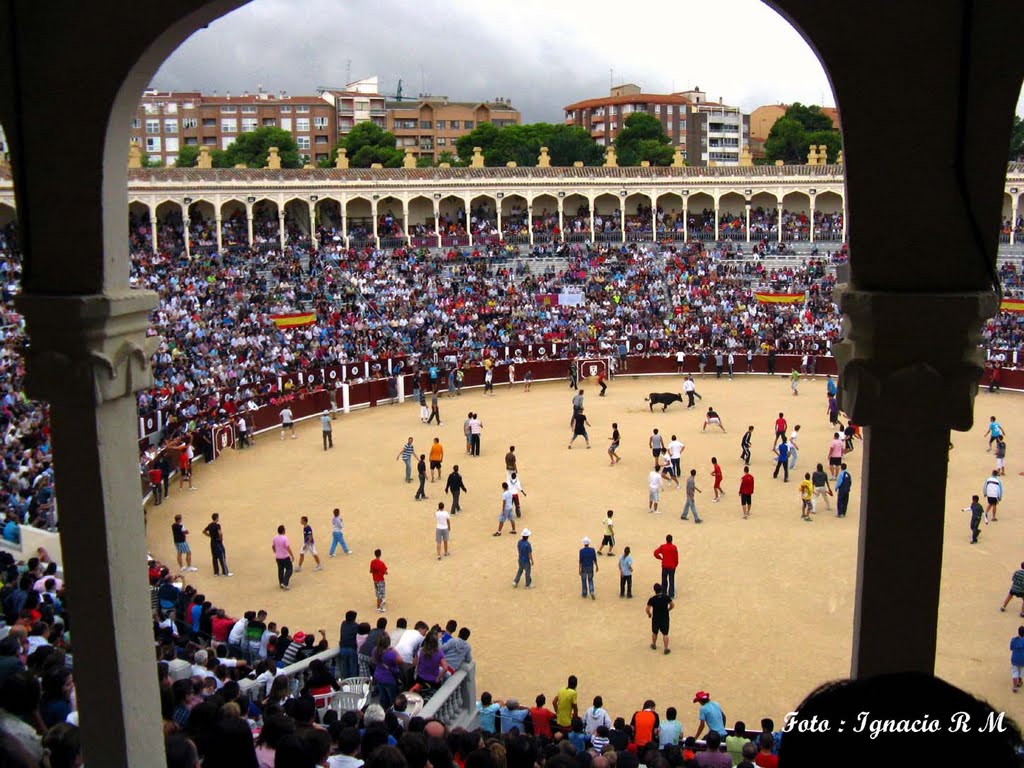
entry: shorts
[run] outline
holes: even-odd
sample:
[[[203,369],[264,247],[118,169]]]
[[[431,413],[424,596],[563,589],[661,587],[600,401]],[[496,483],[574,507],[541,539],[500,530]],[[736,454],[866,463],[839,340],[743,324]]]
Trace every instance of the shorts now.
[[[499,516],[499,523],[507,521],[511,522],[514,521],[514,513],[513,509],[509,508],[510,509],[503,509]]]
[[[809,499],[802,499],[802,512],[808,512],[812,511],[812,501]]]
[[[667,621],[662,622],[656,619],[652,619],[651,627],[652,635],[662,634],[667,638],[669,634],[669,622]]]
[[[611,535],[604,535],[601,543],[601,547],[607,546],[612,547],[614,546],[614,537]]]
[[[707,420],[707,424],[710,425],[720,425],[720,418],[716,417],[712,417],[714,418],[708,418]]]
[[[181,554],[190,554],[191,552],[189,544],[186,542],[179,542],[175,544],[177,552]]]
[[[996,467],[1001,470],[1004,466],[1004,459],[1002,458],[997,458],[996,461]]]
[[[829,466],[841,466],[842,461],[842,457],[829,457]]]
[[[661,454],[661,449],[659,448],[657,449],[652,449],[652,454],[653,458],[657,459]]]
[[[449,539],[449,529],[436,529],[435,534],[435,538],[437,543],[447,542]]]
[[[660,490],[649,490],[649,501],[655,503],[660,502]]]
[[[294,423],[292,422],[283,422],[281,425],[282,430],[287,429],[294,429]]]
[[[987,497],[987,501],[989,505],[995,506],[999,504],[999,499],[998,499],[994,497]]]
[[[1024,670],[1024,667],[1016,665],[1011,665],[1011,677],[1015,680],[1022,679],[1022,670]]]
[[[431,460],[430,463],[430,468],[432,469],[436,469],[440,470],[442,466],[442,462],[440,461]]]
[[[375,581],[374,584],[375,595],[378,600],[383,601],[385,597],[386,590],[386,586],[385,581],[381,580],[382,581]]]
[[[1024,592],[1011,589],[1009,593],[1011,596],[1015,597],[1024,598]]]
[[[608,450],[613,453],[617,451],[619,444],[618,442],[612,442],[610,445]]]
[[[304,543],[301,549],[301,553],[316,556],[317,552],[314,543],[310,542],[311,543]]]
[[[742,494],[741,492],[740,497],[741,501],[741,505],[746,506],[751,505],[752,501],[752,494]]]

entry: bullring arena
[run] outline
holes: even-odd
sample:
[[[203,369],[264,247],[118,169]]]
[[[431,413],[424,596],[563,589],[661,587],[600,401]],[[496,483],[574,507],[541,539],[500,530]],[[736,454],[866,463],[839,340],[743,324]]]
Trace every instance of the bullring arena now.
[[[300,424],[297,440],[280,440],[276,428],[259,435],[252,450],[226,451],[214,465],[197,469],[195,493],[173,491],[163,506],[149,507],[147,538],[153,556],[170,564],[175,556],[169,529],[173,514],[184,514],[199,570],[185,579],[233,614],[264,607],[278,623],[306,631],[325,628],[333,645],[345,610],[358,609],[361,621],[376,621],[368,564],[377,546],[389,568],[387,617],[442,623],[450,617],[471,628],[478,690],[530,702],[541,691],[551,698],[569,673],[578,675],[581,706],[600,693],[610,713],[630,714],[647,698],[678,708],[688,734],[696,724],[689,700],[698,688],[711,691],[731,720],[773,716],[777,722],[822,680],[848,676],[854,603],[863,442],[847,457],[854,481],[848,518],[819,508],[812,526],[800,521],[797,478],[824,459],[832,430],[825,415],[825,376],[802,382],[795,398],[784,375],[696,379],[702,399],[693,411],[678,403],[652,414],[643,399],[650,391],[681,391],[681,376],[632,376],[626,372],[613,379],[603,399],[593,384],[583,383],[593,449],[567,448],[572,393],[565,379],[535,384],[530,392],[500,383],[492,397],[475,388],[440,404],[443,427],[423,425],[413,402],[351,412],[334,422],[335,449],[323,452],[317,419]],[[1000,415],[1010,442],[1024,430],[1017,394],[979,395],[975,428],[968,434],[954,433],[948,487],[937,674],[987,699],[996,709],[1012,711],[1006,643],[1018,623],[1014,612],[998,613],[1024,530],[1015,500],[1021,486],[1011,451],[1005,483],[1007,502],[997,523],[983,527],[979,545],[970,547],[966,506],[994,465],[983,434],[989,412]],[[444,484],[427,482],[427,501],[415,501],[396,455],[409,435],[420,453],[437,435],[445,448],[444,473],[459,463],[468,491],[452,524],[451,557],[436,561],[433,512]],[[655,427],[684,441],[683,470],[698,469],[700,526],[678,519],[685,493],[665,487],[660,516],[647,513],[648,436]],[[331,508],[342,508],[351,556],[323,557],[324,571],[313,573],[310,560],[286,593],[278,590],[270,540],[278,524],[286,524],[296,555],[301,538],[299,515],[310,516],[322,557],[329,549]],[[494,538],[507,446],[515,444],[524,490],[522,526],[533,532],[535,590],[512,589],[518,535]],[[670,657],[650,651],[644,604],[661,572],[651,552],[671,532],[681,551]],[[582,535],[599,544],[606,509],[615,509],[617,552],[628,544],[635,558],[634,600],[618,599],[617,558],[600,557],[596,601],[580,599],[576,561]],[[802,428],[797,469],[788,485],[771,480],[773,423],[779,410]],[[756,482],[752,518],[742,520],[737,496],[740,437],[748,424],[755,424],[752,469]],[[214,510],[220,512],[233,579],[212,578],[208,548],[200,532]],[[468,411],[477,411],[484,424],[481,457],[466,456],[462,427]],[[710,457],[723,463],[725,498],[711,503]],[[611,468],[606,451],[612,421],[622,430],[621,463]],[[720,412],[728,433],[700,430],[708,404]],[[907,482],[929,482],[914,471],[912,438],[907,447]]]

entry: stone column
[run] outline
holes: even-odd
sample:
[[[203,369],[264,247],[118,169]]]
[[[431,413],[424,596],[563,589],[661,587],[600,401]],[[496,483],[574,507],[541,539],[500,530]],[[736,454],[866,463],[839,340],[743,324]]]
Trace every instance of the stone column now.
[[[650,196],[651,206],[652,241],[656,243],[658,242],[657,231],[657,199],[656,194],[652,192]]]
[[[751,203],[750,199],[745,200],[745,212],[746,234],[746,243],[751,243],[750,225]]]
[[[1016,223],[1019,216],[1020,195],[1015,195],[1013,200],[1010,239],[1010,245],[1014,245],[1016,241],[1015,234]],[[844,227],[845,225],[845,218],[844,220]]]
[[[714,202],[714,225],[715,236],[716,242],[719,238],[720,228],[719,219],[719,200],[716,198]]]
[[[280,247],[283,254],[286,246],[285,210],[280,205],[278,209],[279,229],[279,233]]]
[[[833,350],[840,369],[840,405],[854,422],[865,427],[864,464],[861,492],[858,568],[851,675],[858,677],[879,673],[912,670],[932,673],[934,666],[944,530],[949,430],[966,430],[972,425],[974,400],[981,371],[981,356],[977,346],[982,321],[996,312],[997,300],[992,291],[924,294],[862,291],[842,287],[836,292],[845,317],[846,339]],[[915,472],[929,482],[908,484],[905,471],[906,449],[911,440],[915,446]],[[913,542],[913,558],[907,558],[907,542]]]
[[[499,240],[503,240],[502,211],[502,206],[503,198],[496,198],[496,222],[499,236]]]
[[[777,202],[777,242],[782,243],[782,232],[783,210],[783,203],[781,199]]]
[[[114,285],[97,295],[63,295],[25,292],[15,302],[26,320],[33,344],[26,352],[26,391],[31,397],[50,402],[54,455],[77,458],[55,463],[57,500],[62,509],[74,511],[61,517],[61,542],[70,603],[79,619],[75,633],[75,672],[81,721],[92,765],[157,765],[153,739],[160,737],[160,714],[151,643],[141,641],[151,622],[148,588],[142,568],[147,552],[139,481],[135,391],[151,383],[145,339],[149,313],[158,303],[157,294]],[[127,279],[127,253],[122,250],[121,261]]]
[[[684,243],[689,241],[688,209],[688,195],[684,193],[681,195],[682,199],[682,213],[684,224]]]
[[[190,244],[190,222],[188,214],[188,206],[183,203],[181,205],[182,210],[183,232],[183,236],[185,251],[187,259],[191,259]]]
[[[319,243],[317,235],[315,220],[315,201],[309,201],[308,205],[309,217],[310,239],[312,248],[319,249]]]
[[[564,197],[556,197],[558,212],[558,218],[560,234],[560,239],[563,244],[565,241],[564,206]],[[531,244],[532,242],[532,234],[533,230],[532,223],[532,216],[530,220]]]
[[[219,214],[219,209],[215,221],[216,228],[217,248],[219,254],[223,249],[223,243],[222,220]]]
[[[372,208],[371,219],[372,219],[373,237],[375,243],[375,247],[379,249],[380,247],[380,241],[378,231],[378,216],[377,201],[372,199],[371,204]]]
[[[411,248],[411,241],[408,200],[404,197],[402,199],[403,223],[403,230],[405,234],[406,245]]]
[[[341,222],[344,242],[346,249],[349,247],[349,241],[347,227],[347,200],[343,199],[341,202],[340,207]]]
[[[152,245],[153,255],[159,254],[156,207],[154,206],[150,208],[151,212],[151,223]]]
[[[588,203],[590,215],[590,234],[592,242],[596,243],[595,220],[595,212],[596,198],[588,197]]]
[[[246,206],[247,228],[248,245],[252,247],[254,243],[253,212],[253,206],[247,202]]]
[[[439,200],[435,198],[433,201],[433,212],[435,228],[435,234],[437,246],[438,249],[442,248],[442,243],[440,227],[440,221]]]
[[[845,196],[844,194],[843,203],[843,212],[842,235],[842,242],[845,243],[847,242],[848,221],[848,210],[846,202]]]
[[[619,196],[620,210],[620,231],[621,243],[626,243],[626,224],[625,197]]]
[[[533,223],[533,203],[532,200],[527,204],[527,216],[529,235],[529,245],[532,247],[535,241]],[[559,205],[561,205],[561,198],[559,198]]]
[[[471,220],[470,201],[467,199],[463,199],[464,207],[465,227],[469,240],[469,245],[473,247],[473,238],[471,226]]]
[[[809,198],[810,202],[809,207],[809,241],[812,245],[815,240],[814,229],[815,201],[816,195],[810,195]]]

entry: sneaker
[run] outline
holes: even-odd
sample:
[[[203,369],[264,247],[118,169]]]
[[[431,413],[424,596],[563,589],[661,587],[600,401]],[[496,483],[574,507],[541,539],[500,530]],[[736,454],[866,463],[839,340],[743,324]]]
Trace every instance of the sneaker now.
[[[297,573],[301,572],[302,571],[302,567],[300,565],[293,570]]]
[[[671,650],[667,648],[665,649],[664,650],[664,655],[669,655],[671,652]]]
[[[336,555],[332,553],[330,553],[329,556],[331,558],[335,558]]]
[[[534,586],[531,582],[531,584],[526,585],[526,589],[530,589],[534,588]]]
[[[592,600],[596,600],[596,595],[593,593],[591,593],[590,596]]]
[[[513,581],[512,585],[514,589],[518,587],[518,582]]]
[[[657,648],[657,647],[655,643],[652,643],[651,642],[650,647],[652,650],[656,650]]]
[[[345,552],[346,555],[351,555],[352,553],[352,551],[350,550],[346,551]]]
[[[314,569],[314,571],[322,571],[323,569],[322,565],[317,565]]]
[[[700,524],[704,521],[696,518],[694,522],[697,524]]]
[[[438,555],[437,558],[438,561],[440,561],[442,560],[442,556],[440,555]]]
[[[282,587],[285,591],[289,591],[290,589],[291,588],[287,585],[282,585]]]
[[[193,572],[198,571],[198,568],[194,566],[190,566],[185,569],[188,571]]]
[[[227,577],[231,577],[235,575],[231,572],[226,573],[222,574]]]

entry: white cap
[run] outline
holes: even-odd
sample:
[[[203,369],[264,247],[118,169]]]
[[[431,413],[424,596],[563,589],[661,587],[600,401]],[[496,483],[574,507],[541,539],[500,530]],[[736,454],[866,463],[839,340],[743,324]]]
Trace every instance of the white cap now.
[[[531,531],[527,528],[522,529],[522,537],[528,537],[531,535]]]
[[[589,537],[584,536],[582,539],[582,544],[585,546],[590,545],[591,541],[590,541]]]

